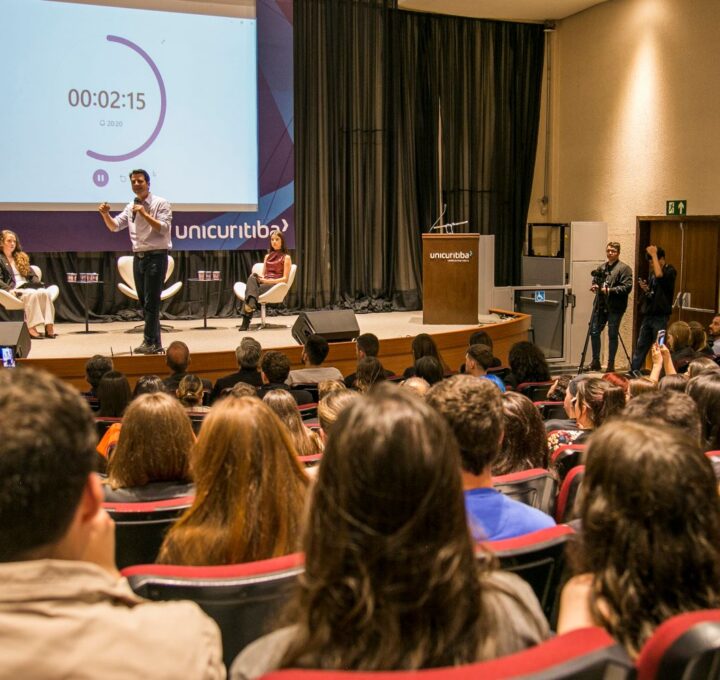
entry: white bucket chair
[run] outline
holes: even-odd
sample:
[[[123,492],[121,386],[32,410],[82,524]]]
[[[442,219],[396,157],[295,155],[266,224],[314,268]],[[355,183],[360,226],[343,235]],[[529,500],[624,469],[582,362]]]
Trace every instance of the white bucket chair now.
[[[134,256],[120,256],[117,263],[119,273],[123,281],[118,283],[118,289],[128,297],[137,301],[139,297],[135,287],[133,269]],[[164,301],[176,295],[182,287],[183,283],[181,281],[177,281],[161,292],[161,301]],[[175,263],[172,256],[168,255],[168,264],[165,279],[166,284],[174,270]],[[143,330],[144,326],[140,325],[127,332],[139,332]],[[161,325],[161,330],[166,331],[172,330],[171,326]]]
[[[274,284],[270,289],[260,295],[258,301],[260,308],[261,321],[259,325],[251,326],[253,330],[268,328],[286,328],[286,326],[281,324],[271,324],[266,322],[266,304],[278,304],[283,302],[293,284],[295,277],[297,268],[297,264],[292,264],[290,270],[287,282]],[[246,287],[246,282],[238,282],[234,284],[233,291],[237,298],[243,303],[245,299]],[[261,262],[255,264],[252,269],[252,273],[262,276],[264,264]]]
[[[22,298],[17,298],[9,292],[4,290],[0,290],[0,305],[10,312],[17,311],[24,311],[25,307],[25,303]],[[50,298],[54,303],[59,295],[59,286],[52,284],[54,285],[46,285],[45,288],[48,292]],[[37,265],[31,265],[31,267],[40,280],[42,281],[42,271]]]

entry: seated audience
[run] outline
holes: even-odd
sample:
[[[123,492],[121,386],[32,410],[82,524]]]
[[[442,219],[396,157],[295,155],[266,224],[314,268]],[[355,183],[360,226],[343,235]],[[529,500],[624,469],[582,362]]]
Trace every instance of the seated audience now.
[[[674,374],[662,376],[658,384],[659,390],[662,391],[670,390],[685,393],[688,380],[686,375]]]
[[[688,322],[691,332],[691,344],[694,351],[702,356],[713,357],[713,353],[708,344],[708,336],[702,324],[697,321]]]
[[[379,340],[376,335],[369,333],[363,333],[357,337],[355,341],[356,345],[356,353],[358,362],[366,357],[377,358],[380,349]],[[345,385],[349,388],[353,388],[356,377],[356,373],[352,373],[344,379]],[[392,371],[385,370],[386,377],[390,378],[393,374]]]
[[[469,339],[468,346],[469,347],[476,344],[486,345],[492,353],[494,348],[493,341],[490,335],[485,331],[480,330],[472,333]],[[494,355],[492,365],[488,368],[497,368],[502,366],[502,361]],[[466,372],[466,366],[464,362],[460,367],[458,372],[462,374]]]
[[[334,380],[324,380],[319,382],[317,387],[318,391],[318,401],[322,400],[324,397],[333,392],[340,391],[347,391],[349,388],[345,385],[344,381]]]
[[[191,358],[188,346],[183,341],[174,341],[167,347],[165,358],[166,364],[172,373],[164,379],[166,391],[171,395],[175,395],[181,379],[187,374],[188,368],[191,362]],[[206,379],[202,379],[205,392],[209,394],[212,388],[211,382]]]
[[[203,394],[204,396],[203,384],[200,378],[193,374],[187,374],[182,378],[176,391],[176,395],[182,406],[188,411],[197,412],[195,413],[210,411],[210,406],[203,406]]]
[[[457,460],[457,446],[445,423],[420,398],[393,385],[381,385],[371,398],[360,398],[344,409],[333,429],[313,491],[304,534],[305,571],[285,619],[291,624],[255,641],[242,651],[231,668],[230,678],[251,680],[276,668],[306,668],[350,671],[410,670],[465,664],[519,651],[548,637],[548,627],[530,586],[515,575],[493,569],[493,560],[476,558],[466,525]]]
[[[503,435],[503,414],[501,393],[490,382],[477,379],[469,375],[456,375],[441,382],[431,388],[426,397],[427,402],[443,416],[454,433],[460,448],[460,458],[466,507],[471,530],[476,540],[498,540],[513,537],[555,525],[554,520],[543,512],[505,496],[493,488],[492,466],[498,455]]]
[[[716,362],[714,358],[707,356],[701,356],[691,361],[688,366],[687,375],[688,379],[691,379],[702,373],[711,372],[720,370],[720,366]]]
[[[126,376],[121,372],[112,370],[105,373],[100,381],[97,389],[97,393],[99,401],[99,409],[97,413],[98,417],[121,418],[132,397],[130,386]]]
[[[568,419],[550,419],[544,422],[545,431],[548,433],[558,430],[573,430],[578,428],[575,416],[575,402],[579,384],[584,381],[590,379],[590,375],[584,374],[575,376],[568,381],[563,400],[563,406]]]
[[[415,377],[422,378],[432,386],[443,379],[444,375],[443,368],[439,360],[431,356],[427,356],[419,358],[415,364]]]
[[[108,476],[105,488],[105,500],[116,502],[149,501],[193,494],[189,469],[189,454],[195,439],[189,420],[183,408],[176,399],[164,393],[158,392],[140,396],[130,404],[124,417],[117,445],[109,460],[107,470]]]
[[[291,553],[296,550],[306,492],[309,482],[286,429],[268,406],[254,397],[229,397],[216,404],[206,418],[191,456],[190,464],[196,487],[196,497],[193,504],[170,529],[165,538],[158,557],[158,563],[200,566],[230,564],[266,559]]]
[[[707,329],[708,341],[708,347],[714,356],[720,356],[720,315],[715,315],[712,320]]]
[[[114,524],[102,506],[103,495],[100,481],[95,472],[95,425],[90,410],[76,390],[49,374],[25,368],[14,371],[0,371],[0,440],[0,568],[0,637],[3,649],[2,676],[8,678],[83,678],[103,676],[121,678],[160,678],[177,677],[201,679],[224,678],[219,628],[195,604],[187,602],[150,602],[135,595],[115,567]]]
[[[644,377],[637,378],[633,378],[628,381],[626,399],[631,400],[641,394],[652,391],[656,391],[658,388],[658,384],[650,378]]]
[[[619,415],[621,419],[645,423],[655,423],[672,426],[684,431],[692,442],[701,442],[701,423],[699,411],[693,399],[686,394],[667,390],[655,390],[641,394],[629,401]]]
[[[272,390],[281,389],[288,390],[299,406],[300,405],[314,403],[313,395],[307,390],[290,389],[286,383],[290,370],[290,361],[288,357],[281,352],[275,351],[269,351],[264,354],[261,364],[261,376],[263,380],[263,385],[258,391],[258,396],[262,399],[266,393]]]
[[[132,395],[133,400],[144,394],[149,394],[161,392],[166,394],[165,386],[163,380],[157,375],[149,375],[141,376],[137,381]]]
[[[493,358],[491,349],[484,345],[471,345],[466,352],[465,361],[466,372],[471,376],[488,380],[497,386],[501,392],[505,392],[506,388],[502,379],[496,375],[486,372],[492,363]]]
[[[599,378],[588,378],[578,382],[576,396],[571,399],[571,407],[576,423],[576,429],[556,430],[548,433],[548,442],[551,456],[559,446],[573,443],[580,444],[585,444],[593,431],[600,426],[610,417],[619,413],[626,404],[625,395],[622,389]]]
[[[90,390],[81,393],[84,397],[97,397],[97,390],[101,379],[105,373],[113,370],[113,363],[111,358],[101,355],[94,355],[85,363],[85,374],[87,383],[90,385]]]
[[[258,391],[254,386],[243,382],[236,383],[232,388],[223,390],[222,397],[228,396],[241,397],[245,396],[250,397],[259,398]]]
[[[666,344],[671,353],[671,359],[677,373],[685,373],[690,362],[701,355],[696,352],[692,346],[692,331],[688,323],[681,321],[675,321],[668,327],[666,337]]]
[[[358,363],[356,379],[355,378],[354,389],[361,393],[367,393],[377,384],[386,381],[386,372],[380,361],[376,358],[372,357],[366,357]]]
[[[505,376],[505,383],[515,388],[520,384],[530,382],[546,382],[550,380],[549,368],[545,357],[541,349],[529,341],[521,341],[513,345],[510,350],[509,359],[510,373]]]
[[[689,381],[687,388],[687,393],[695,402],[698,408],[702,425],[702,446],[705,451],[720,450],[720,372],[713,371],[698,376]]]
[[[408,388],[416,392],[419,396],[424,397],[430,389],[430,384],[423,378],[417,376],[413,376],[405,380],[400,383],[402,387]]]
[[[440,355],[436,344],[433,338],[428,333],[421,333],[414,338],[411,345],[413,357],[413,366],[406,368],[403,373],[403,378],[406,379],[415,375],[415,364],[421,358],[427,356],[431,356],[438,360],[443,368],[443,371],[447,370],[447,366]]]
[[[677,614],[720,607],[720,500],[712,467],[695,442],[677,429],[622,419],[601,428],[591,439],[580,501],[582,529],[574,555],[576,576],[563,588],[557,633],[592,625],[602,626],[634,657],[662,621]]]
[[[492,475],[497,476],[537,468],[548,468],[548,445],[544,425],[538,410],[530,399],[523,395],[515,392],[505,392],[502,396],[503,422],[503,437],[499,452],[492,464]]]
[[[243,382],[254,386],[258,388],[262,386],[262,379],[258,367],[260,361],[262,350],[260,343],[251,337],[245,337],[235,351],[239,371],[220,378],[216,382],[213,388],[210,398],[211,405],[216,401],[224,389],[230,388],[239,382]]]
[[[316,334],[311,334],[305,342],[301,356],[301,360],[306,367],[302,369],[291,370],[286,382],[290,385],[301,384],[315,384],[323,380],[344,380],[341,372],[336,368],[322,365],[329,352],[329,344],[323,336]]]
[[[294,399],[286,390],[271,390],[263,398],[263,402],[269,406],[286,428],[294,445],[297,456],[308,456],[322,453],[323,443],[319,435],[307,428],[303,422]]]
[[[563,374],[555,378],[546,396],[546,401],[563,402],[565,399],[568,386],[573,377],[568,374]]]
[[[630,380],[625,376],[615,372],[611,372],[603,374],[602,379],[611,384],[621,388],[623,391],[627,400],[630,395]]]
[[[325,446],[328,440],[328,433],[340,414],[350,403],[359,398],[358,392],[350,390],[332,392],[321,399],[318,405],[318,418],[320,426],[320,435]]]

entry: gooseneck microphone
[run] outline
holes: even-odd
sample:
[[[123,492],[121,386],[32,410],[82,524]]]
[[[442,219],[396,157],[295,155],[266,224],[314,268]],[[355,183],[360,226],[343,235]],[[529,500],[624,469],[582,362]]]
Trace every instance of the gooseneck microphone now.
[[[447,209],[447,205],[446,202],[443,206],[441,213],[439,216],[430,228],[429,231],[433,231],[437,228],[438,224],[444,216]]]

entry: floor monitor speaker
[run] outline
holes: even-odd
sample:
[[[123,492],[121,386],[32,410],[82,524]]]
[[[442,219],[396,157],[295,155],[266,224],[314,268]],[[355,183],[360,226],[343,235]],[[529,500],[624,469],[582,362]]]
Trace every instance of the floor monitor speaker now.
[[[321,335],[329,342],[351,341],[361,333],[353,310],[331,310],[329,311],[301,312],[292,329],[292,336],[300,344],[304,345],[308,337],[313,334]]]
[[[15,358],[24,358],[28,356],[31,346],[31,340],[27,326],[24,321],[9,321],[5,322],[0,322],[0,347],[12,347]]]

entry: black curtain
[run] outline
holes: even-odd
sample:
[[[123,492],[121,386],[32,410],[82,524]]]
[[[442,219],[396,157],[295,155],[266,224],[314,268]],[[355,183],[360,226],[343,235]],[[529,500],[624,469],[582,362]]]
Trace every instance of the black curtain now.
[[[421,235],[438,217],[443,203],[448,203],[446,221],[470,220],[470,231],[496,235],[496,284],[519,284],[521,253],[536,150],[544,44],[543,26],[479,20],[400,11],[387,0],[294,0],[297,259],[299,264],[296,298],[306,307],[349,306],[357,310],[416,309],[421,307]]]

